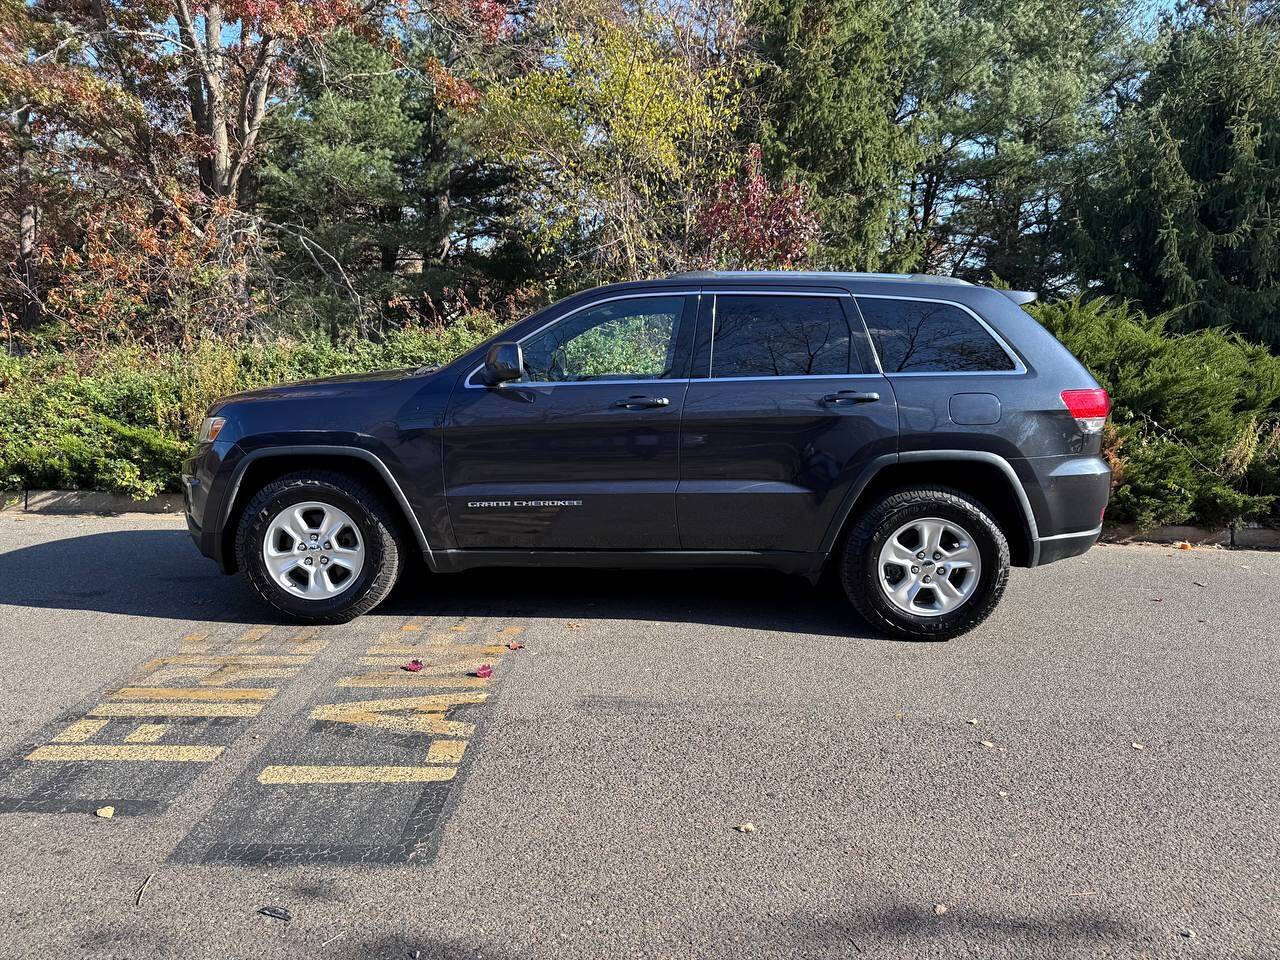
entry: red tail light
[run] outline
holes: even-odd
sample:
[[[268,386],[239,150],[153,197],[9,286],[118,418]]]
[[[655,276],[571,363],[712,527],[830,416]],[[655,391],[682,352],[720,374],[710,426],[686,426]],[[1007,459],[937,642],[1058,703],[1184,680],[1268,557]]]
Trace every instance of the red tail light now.
[[[1096,433],[1101,431],[1111,406],[1109,396],[1105,390],[1100,388],[1082,389],[1063,390],[1060,395],[1064,404],[1075,419],[1081,430],[1087,434]]]

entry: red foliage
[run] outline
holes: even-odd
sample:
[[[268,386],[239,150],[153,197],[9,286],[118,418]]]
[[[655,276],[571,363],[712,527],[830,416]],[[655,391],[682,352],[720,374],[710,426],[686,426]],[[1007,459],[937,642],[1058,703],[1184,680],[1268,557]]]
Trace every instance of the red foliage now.
[[[457,109],[465,110],[475,105],[480,98],[480,93],[470,82],[453,74],[437,58],[430,58],[425,65],[425,71],[432,81],[436,100],[443,105]]]
[[[807,195],[804,185],[791,180],[776,189],[770,185],[763,171],[760,146],[754,144],[749,151],[740,176],[729,178],[718,185],[714,198],[703,207],[698,216],[699,229],[708,241],[712,260],[716,266],[739,269],[793,268],[806,262],[817,233],[817,216],[806,208]]]

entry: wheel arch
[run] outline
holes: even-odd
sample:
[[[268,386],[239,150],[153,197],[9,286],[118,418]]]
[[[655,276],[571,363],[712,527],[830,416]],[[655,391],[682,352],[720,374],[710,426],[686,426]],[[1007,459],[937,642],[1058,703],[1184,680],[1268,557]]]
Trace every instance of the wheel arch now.
[[[387,496],[405,532],[414,538],[429,566],[434,569],[433,555],[420,523],[399,483],[384,462],[371,451],[358,447],[322,445],[298,445],[265,448],[249,452],[235,465],[220,512],[219,534],[223,567],[228,573],[235,570],[234,537],[245,505],[255,492],[271,481],[287,474],[309,469],[338,471],[354,476]]]
[[[1037,565],[1039,550],[1038,528],[1030,501],[1013,468],[1005,458],[986,451],[938,450],[909,452],[882,458],[874,463],[850,493],[847,506],[843,507],[822,545],[821,555],[829,557],[847,533],[859,512],[880,496],[892,490],[921,483],[950,487],[970,496],[990,511],[1009,541],[1012,565],[1028,567]],[[938,467],[947,467],[945,478],[939,478]]]

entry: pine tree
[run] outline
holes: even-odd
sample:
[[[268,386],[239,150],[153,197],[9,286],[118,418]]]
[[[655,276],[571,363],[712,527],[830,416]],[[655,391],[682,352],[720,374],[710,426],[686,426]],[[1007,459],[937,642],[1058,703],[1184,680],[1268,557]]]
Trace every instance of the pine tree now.
[[[1275,8],[1227,0],[1187,14],[1167,29],[1163,52],[1143,83],[1138,104],[1120,119],[1114,140],[1096,171],[1074,198],[1073,265],[1080,282],[1137,300],[1153,311],[1175,310],[1173,323],[1184,329],[1214,326],[1231,327],[1256,340],[1280,347],[1280,70],[1280,15]]]
[[[885,256],[884,242],[897,198],[897,183],[919,158],[911,129],[895,122],[897,78],[911,50],[898,19],[902,8],[879,0],[762,0],[752,13],[750,26],[757,32],[761,66],[755,88],[762,108],[758,129],[767,174],[776,180],[795,179],[806,185],[821,225],[821,265],[834,268],[871,270],[898,265]]]

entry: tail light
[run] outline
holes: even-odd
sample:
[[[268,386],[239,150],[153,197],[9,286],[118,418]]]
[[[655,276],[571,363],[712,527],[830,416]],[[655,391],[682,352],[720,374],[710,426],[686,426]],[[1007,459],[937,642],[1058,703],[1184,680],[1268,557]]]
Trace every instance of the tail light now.
[[[1110,411],[1110,398],[1106,391],[1100,388],[1063,390],[1060,395],[1064,404],[1075,419],[1082,432],[1092,434],[1100,432]]]

